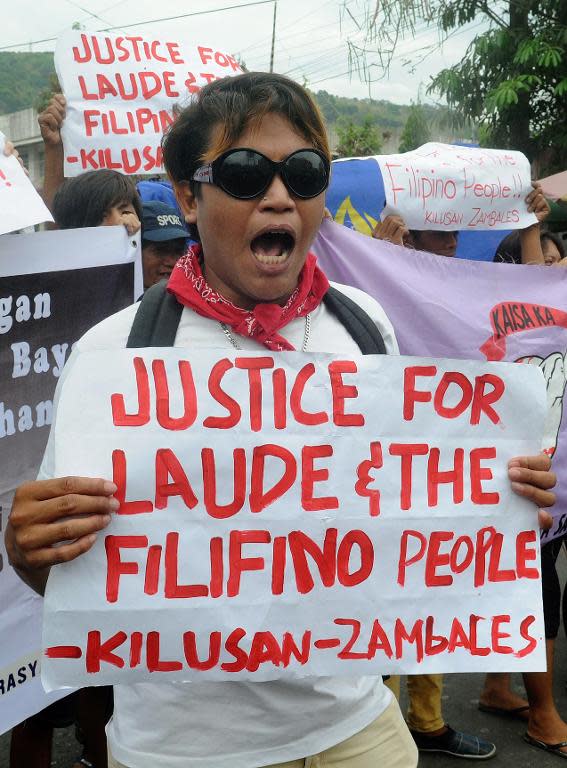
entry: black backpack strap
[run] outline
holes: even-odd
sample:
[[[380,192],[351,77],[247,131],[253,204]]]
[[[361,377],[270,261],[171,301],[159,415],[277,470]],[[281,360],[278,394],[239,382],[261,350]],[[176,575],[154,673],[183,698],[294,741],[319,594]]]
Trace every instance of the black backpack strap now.
[[[149,288],[144,294],[134,320],[127,342],[127,348],[138,348],[152,346],[174,346],[175,339],[183,307],[174,296],[166,291],[167,280],[163,280]],[[367,313],[347,296],[331,285],[324,298],[324,302],[328,310],[337,317],[359,347],[363,354],[387,354],[384,341],[376,325]]]
[[[174,296],[166,291],[167,280],[163,280],[148,289],[142,298],[131,328],[127,343],[127,348],[137,348],[153,346],[164,347],[174,345],[176,335],[183,307]]]
[[[384,341],[375,323],[367,313],[346,295],[331,285],[324,297],[324,302],[327,308],[342,324],[357,344],[363,354],[387,354]]]

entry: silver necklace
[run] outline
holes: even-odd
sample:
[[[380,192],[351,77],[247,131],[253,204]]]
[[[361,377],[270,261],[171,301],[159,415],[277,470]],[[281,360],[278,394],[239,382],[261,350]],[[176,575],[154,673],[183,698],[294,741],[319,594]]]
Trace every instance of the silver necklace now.
[[[301,352],[306,352],[310,336],[311,326],[310,314],[305,315],[305,326],[303,342]],[[242,349],[239,345],[228,326],[224,323],[220,321],[220,325],[226,337],[234,349],[240,350]]]

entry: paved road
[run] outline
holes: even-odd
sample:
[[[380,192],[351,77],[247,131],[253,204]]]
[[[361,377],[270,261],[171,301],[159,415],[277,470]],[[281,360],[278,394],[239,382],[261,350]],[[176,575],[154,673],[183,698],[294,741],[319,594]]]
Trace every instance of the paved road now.
[[[478,697],[482,682],[482,675],[461,674],[445,676],[444,701],[444,714],[449,723],[455,728],[478,734],[496,743],[498,752],[495,758],[489,761],[490,768],[559,768],[562,759],[530,747],[523,742],[522,734],[525,729],[521,722],[506,720],[482,713],[477,710]],[[556,649],[555,692],[559,710],[567,720],[567,640],[561,630]],[[52,768],[70,768],[80,751],[74,737],[73,728],[57,730],[54,744]],[[469,765],[470,761],[460,761],[448,756],[428,755],[419,760],[421,768],[455,768],[459,764]],[[9,734],[0,737],[0,768],[8,768]],[[559,569],[563,584],[567,579],[567,562],[562,550],[558,560]],[[521,676],[514,676],[514,687],[522,694]]]

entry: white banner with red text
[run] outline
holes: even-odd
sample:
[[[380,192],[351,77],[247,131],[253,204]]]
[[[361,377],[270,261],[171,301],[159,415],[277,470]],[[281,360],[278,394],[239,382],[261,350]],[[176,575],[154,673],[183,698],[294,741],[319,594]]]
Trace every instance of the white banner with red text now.
[[[536,508],[512,493],[507,473],[509,458],[539,452],[545,412],[545,387],[540,371],[530,366],[384,356],[342,357],[293,353],[258,355],[156,348],[82,353],[66,373],[55,423],[56,474],[113,478],[121,507],[87,554],[52,569],[45,599],[42,678],[46,687],[165,680],[265,680],[289,676],[545,669],[545,657]]]
[[[381,216],[382,220],[389,215],[400,215],[409,229],[426,230],[500,230],[521,229],[537,223],[535,215],[528,212],[525,198],[532,189],[529,161],[521,152],[442,144],[431,142],[407,153],[376,156],[382,174],[386,201]]]
[[[66,118],[62,128],[65,176],[74,176],[86,171],[108,168],[127,174],[158,174],[163,172],[161,137],[174,120],[174,110],[181,107],[208,82],[242,72],[240,64],[229,54],[209,45],[197,35],[190,41],[68,30],[58,39],[55,54],[55,66],[67,104]]]

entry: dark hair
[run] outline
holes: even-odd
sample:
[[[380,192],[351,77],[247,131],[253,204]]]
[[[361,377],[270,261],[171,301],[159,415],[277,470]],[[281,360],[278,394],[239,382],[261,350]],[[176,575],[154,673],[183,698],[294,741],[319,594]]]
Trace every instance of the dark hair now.
[[[268,73],[250,72],[212,82],[204,86],[191,103],[183,110],[165,134],[162,142],[164,163],[170,177],[175,183],[189,180],[199,166],[215,159],[233,144],[247,127],[258,125],[267,114],[276,113],[286,118],[299,133],[330,160],[331,156],[323,119],[317,106],[308,92],[301,86],[285,76]],[[212,132],[216,126],[220,129],[213,140]]]
[[[516,230],[503,239],[500,243],[496,251],[493,261],[503,263],[522,264],[522,250],[521,245],[520,232]],[[565,247],[563,241],[554,233],[547,231],[542,231],[540,235],[540,240],[542,244],[546,239],[554,243],[558,249],[560,254],[560,258],[564,258],[565,254]]]
[[[542,245],[545,240],[548,240],[554,244],[557,248],[559,252],[560,256],[559,255],[560,260],[564,258],[566,254],[564,241],[555,233],[548,231],[542,231],[540,237]]]
[[[516,264],[522,264],[522,253],[520,235],[518,229],[505,237],[499,244],[493,258],[493,262]]]
[[[93,227],[99,226],[110,209],[123,202],[131,203],[140,221],[142,220],[142,205],[133,180],[119,172],[107,169],[86,172],[76,177],[66,179],[56,192],[53,204],[53,216],[58,227],[62,229]]]

